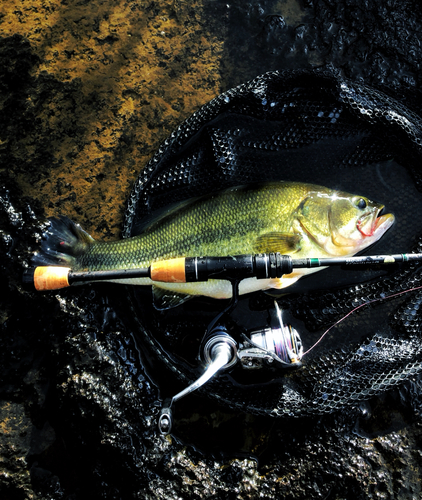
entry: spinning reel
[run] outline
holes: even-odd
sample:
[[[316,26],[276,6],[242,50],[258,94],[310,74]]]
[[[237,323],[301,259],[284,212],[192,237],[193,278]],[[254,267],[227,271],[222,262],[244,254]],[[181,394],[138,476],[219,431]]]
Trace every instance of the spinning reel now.
[[[160,433],[166,435],[171,432],[173,421],[172,407],[175,402],[198,389],[219,373],[229,370],[239,363],[244,370],[253,370],[269,366],[285,369],[290,368],[298,368],[302,366],[301,360],[303,353],[302,341],[298,332],[292,326],[284,324],[282,317],[282,312],[275,300],[274,306],[269,312],[269,323],[261,328],[245,331],[240,327],[235,339],[227,330],[225,318],[235,307],[238,301],[238,281],[232,281],[232,287],[233,293],[231,302],[227,308],[217,315],[209,325],[200,345],[199,352],[199,358],[207,367],[203,374],[193,383],[171,398],[165,401],[158,420],[158,426]]]
[[[199,388],[220,372],[230,369],[238,363],[246,370],[258,369],[270,365],[282,368],[300,367],[303,354],[302,341],[297,331],[289,325],[284,324],[281,311],[276,301],[270,312],[269,324],[255,330],[245,331],[240,327],[234,338],[229,332],[226,326],[230,322],[225,317],[234,309],[238,301],[239,283],[242,279],[253,277],[257,279],[274,279],[290,273],[295,269],[334,266],[373,266],[417,262],[422,261],[422,254],[403,254],[360,256],[329,258],[310,258],[294,259],[290,256],[277,253],[218,257],[184,257],[155,262],[148,268],[96,271],[74,271],[68,268],[57,266],[42,266],[25,270],[23,277],[23,283],[38,290],[53,290],[85,282],[123,280],[142,277],[149,278],[155,281],[183,283],[201,281],[212,279],[225,279],[231,281],[233,294],[229,306],[214,318],[208,327],[199,348],[199,358],[207,367],[205,371],[196,381],[164,403],[159,417],[158,426],[161,434],[170,434],[173,422],[172,407],[175,402]],[[408,293],[410,289],[399,293]]]

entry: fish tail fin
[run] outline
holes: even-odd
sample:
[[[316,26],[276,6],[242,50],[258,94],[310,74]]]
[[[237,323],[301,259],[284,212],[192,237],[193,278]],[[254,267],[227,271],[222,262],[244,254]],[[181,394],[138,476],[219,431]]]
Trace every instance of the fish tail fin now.
[[[40,250],[34,254],[33,263],[36,266],[62,266],[74,268],[78,257],[86,253],[90,245],[96,241],[85,231],[84,231],[80,225],[75,223],[65,216],[59,216],[59,218],[49,217],[49,226],[44,233]]]

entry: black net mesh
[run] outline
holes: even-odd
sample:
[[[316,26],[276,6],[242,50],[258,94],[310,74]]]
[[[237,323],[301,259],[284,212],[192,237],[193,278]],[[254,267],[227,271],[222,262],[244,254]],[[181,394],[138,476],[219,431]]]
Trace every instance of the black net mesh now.
[[[369,253],[422,252],[422,220],[417,216],[422,198],[421,192],[422,120],[402,102],[381,91],[348,81],[332,71],[271,72],[222,94],[196,112],[171,134],[141,173],[130,197],[126,213],[124,237],[137,235],[150,216],[178,202],[232,186],[279,179],[315,183],[364,195],[382,202],[397,216],[395,226]],[[417,375],[422,370],[420,337],[421,319],[419,310],[422,292],[399,293],[421,285],[419,265],[414,264],[403,268],[356,271],[328,270],[302,280],[277,300],[301,334],[306,349],[316,341],[327,328],[358,306],[370,301],[328,332],[321,343],[306,356],[303,369],[294,372],[244,377],[238,369],[209,383],[201,392],[232,408],[275,416],[319,414],[354,405]],[[223,306],[216,300],[197,299],[172,311],[152,312],[148,292],[132,289],[130,294],[142,339],[156,366],[165,367],[182,386],[194,381],[200,372],[196,358],[200,341],[208,323]],[[242,300],[239,316],[250,318],[248,327],[261,322],[273,299],[261,293]]]

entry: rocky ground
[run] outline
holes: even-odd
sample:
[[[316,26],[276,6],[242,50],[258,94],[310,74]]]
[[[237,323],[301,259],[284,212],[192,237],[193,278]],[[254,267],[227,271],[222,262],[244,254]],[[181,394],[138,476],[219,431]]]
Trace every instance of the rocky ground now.
[[[0,227],[1,244],[0,369],[0,495],[2,499],[156,498],[243,498],[405,499],[421,497],[422,438],[420,381],[416,380],[377,400],[364,405],[351,414],[283,424],[246,415],[241,416],[211,408],[202,432],[213,435],[221,450],[203,451],[201,438],[185,432],[196,418],[189,414],[183,437],[163,438],[156,433],[159,393],[141,365],[137,342],[126,320],[129,313],[120,291],[89,288],[82,291],[37,295],[22,288],[21,275],[40,239],[46,217],[65,213],[97,238],[114,239],[120,235],[126,201],[139,172],[173,129],[202,105],[225,90],[269,70],[333,65],[348,77],[372,84],[388,85],[401,95],[420,86],[420,39],[422,15],[419,5],[409,1],[279,1],[243,2],[162,0],[137,2],[126,0],[9,0],[0,6]],[[232,432],[234,445],[229,445],[218,433],[223,428]]]

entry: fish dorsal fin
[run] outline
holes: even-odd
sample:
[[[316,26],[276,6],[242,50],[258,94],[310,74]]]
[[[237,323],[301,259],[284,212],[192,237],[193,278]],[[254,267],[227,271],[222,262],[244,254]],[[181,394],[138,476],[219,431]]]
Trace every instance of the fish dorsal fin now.
[[[154,307],[158,310],[165,310],[173,308],[179,306],[194,297],[191,295],[185,294],[171,290],[167,290],[155,285],[152,286],[153,301]]]
[[[140,221],[136,221],[133,225],[131,232],[131,236],[135,236],[141,233],[151,226],[159,223],[166,218],[188,206],[192,204],[197,201],[201,197],[196,197],[194,198],[190,198],[181,202],[177,202],[160,208],[160,209],[155,210],[150,214],[143,217]]]
[[[259,236],[256,240],[255,245],[255,250],[259,253],[263,253],[278,252],[282,254],[290,254],[294,253],[300,249],[301,237],[300,235],[291,233],[270,232]]]

